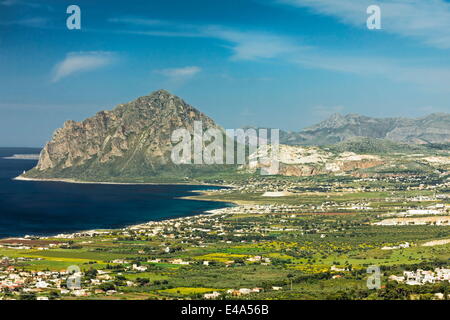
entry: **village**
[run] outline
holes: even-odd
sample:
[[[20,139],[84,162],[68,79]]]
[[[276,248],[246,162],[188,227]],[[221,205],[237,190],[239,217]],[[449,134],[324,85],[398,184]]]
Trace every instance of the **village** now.
[[[450,281],[450,269],[441,268],[437,268],[433,270],[435,271],[418,269],[414,271],[404,271],[402,276],[397,276],[393,275],[389,277],[389,279],[395,281],[407,284],[408,285],[420,285],[431,284],[439,282]]]
[[[367,289],[365,271],[369,264],[406,264],[419,265],[423,260],[434,261],[441,255],[445,257],[450,240],[449,223],[409,223],[408,219],[447,219],[449,208],[448,181],[442,180],[431,188],[422,185],[424,181],[414,177],[390,178],[383,179],[384,185],[377,179],[354,179],[349,182],[335,181],[313,184],[296,182],[261,178],[256,182],[232,182],[224,189],[213,189],[196,194],[192,199],[229,202],[222,208],[199,215],[150,222],[112,230],[93,230],[50,236],[26,236],[19,238],[0,240],[0,299],[99,299],[181,299],[261,299],[303,297],[323,298],[320,288],[324,286],[357,286],[359,291],[352,291],[355,296],[378,298],[378,293]],[[448,283],[449,269],[439,262],[433,272],[417,268],[415,272],[402,270],[403,276],[391,276],[383,280],[401,284],[426,286],[431,283]],[[343,291],[330,291],[327,295],[331,298]],[[385,222],[393,219],[403,221],[393,224]],[[312,291],[303,290],[306,282]]]

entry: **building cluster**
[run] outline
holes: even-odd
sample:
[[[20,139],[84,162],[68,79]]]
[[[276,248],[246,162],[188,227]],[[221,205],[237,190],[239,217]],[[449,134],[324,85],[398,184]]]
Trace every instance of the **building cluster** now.
[[[403,249],[411,247],[411,243],[407,242],[394,246],[385,246],[380,249],[383,250],[390,250]]]
[[[218,213],[231,214],[258,214],[281,213],[296,213],[300,212],[303,206],[297,205],[273,204],[266,205],[241,205],[232,207],[228,207],[220,209],[214,211]]]
[[[227,295],[233,297],[238,297],[255,293],[259,293],[264,291],[264,289],[262,288],[257,287],[253,288],[228,289],[225,293],[223,293],[215,291],[212,293],[207,293],[202,296],[206,299],[217,299],[223,295]],[[278,291],[282,290],[282,287],[276,286],[272,286],[271,289],[273,291]]]
[[[380,216],[387,217],[391,216],[402,217],[426,216],[429,215],[444,215],[450,213],[450,204],[440,203],[436,203],[432,205],[416,208],[411,208],[401,212],[387,213]],[[410,200],[413,201],[434,201],[432,200]]]
[[[106,270],[97,270],[95,276],[89,278],[85,278],[85,274],[81,272],[71,272],[67,270],[55,271],[33,271],[25,270],[9,265],[15,262],[14,260],[6,257],[1,258],[2,265],[0,268],[0,299],[5,298],[5,293],[13,297],[25,294],[34,294],[38,300],[48,300],[50,291],[54,293],[56,297],[65,296],[86,297],[94,294],[99,295],[108,295],[117,294],[118,292],[114,290],[104,290],[98,287],[105,283],[110,282],[115,278]],[[131,281],[127,281],[125,285],[130,286],[136,285]]]
[[[419,285],[432,284],[445,281],[450,282],[450,269],[441,268],[437,268],[433,270],[435,271],[418,269],[414,271],[404,271],[402,276],[397,276],[393,275],[389,277],[389,279],[395,281],[409,285]]]
[[[63,290],[61,286],[67,279],[69,275],[66,271],[56,272],[58,271],[26,271],[17,269],[11,265],[0,269],[0,291],[5,292],[20,293],[18,292],[33,293],[38,293],[51,288]]]

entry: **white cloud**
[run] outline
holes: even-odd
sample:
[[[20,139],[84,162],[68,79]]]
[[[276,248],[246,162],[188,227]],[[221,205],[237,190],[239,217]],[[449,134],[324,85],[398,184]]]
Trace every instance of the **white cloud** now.
[[[145,30],[139,30],[131,28],[126,30],[121,29],[121,30],[117,32],[124,33],[136,34],[152,36],[173,37],[204,37],[200,30],[199,26],[177,23],[171,21],[165,20],[153,19],[137,17],[117,17],[108,19],[108,22],[113,23],[126,25],[132,27],[145,27]],[[151,29],[153,28],[159,28],[157,29]]]
[[[441,48],[450,48],[450,3],[443,0],[349,0],[278,0],[279,3],[283,3],[299,7],[309,8],[320,14],[334,16],[342,22],[348,24],[360,27],[366,27],[366,20],[368,16],[366,10],[369,5],[379,5],[381,9],[382,21],[382,29],[387,32],[405,37],[411,37],[431,46]]]
[[[246,60],[269,59],[281,56],[295,51],[301,49],[300,45],[295,44],[293,40],[291,39],[266,33],[248,31],[248,32],[236,30],[219,26],[209,26],[201,28],[201,31],[205,36],[220,39],[229,42],[233,51],[232,59],[237,60]]]
[[[48,19],[47,18],[39,17],[35,17],[33,18],[23,19],[15,21],[13,24],[21,25],[23,26],[41,28],[39,27],[44,27],[47,25],[48,21]]]
[[[53,73],[52,81],[56,82],[64,78],[76,73],[85,72],[93,70],[109,65],[114,62],[115,58],[114,54],[110,52],[100,52],[72,52],[67,54],[64,60],[58,63],[55,67]]]
[[[327,70],[331,71],[356,74],[365,77],[379,77],[396,81],[416,84],[424,88],[442,91],[449,91],[450,89],[447,84],[450,80],[450,65],[431,66],[424,61],[408,58],[401,59],[330,51],[325,51],[319,48],[306,45],[295,38],[274,34],[255,31],[243,31],[221,26],[184,25],[164,20],[165,27],[150,30],[128,31],[139,34],[152,36],[175,37],[189,37],[210,38],[220,40],[232,51],[231,60],[255,60],[259,61],[275,59],[306,68]],[[350,23],[365,25],[367,4],[377,1],[362,0],[358,1],[344,0],[340,1],[332,0],[280,0],[282,1],[310,7],[322,13],[338,12],[340,18]],[[415,20],[416,30],[422,30],[426,25],[425,20],[420,23]],[[176,78],[176,72],[167,70],[161,73],[169,77]],[[416,0],[391,0],[395,3],[410,3]],[[440,3],[440,0],[428,0],[432,3]],[[392,9],[391,15],[397,11]],[[386,9],[383,13],[386,19]],[[386,25],[385,20],[382,25]],[[133,22],[142,20],[138,19]]]
[[[200,72],[201,72],[201,68],[196,66],[185,66],[187,67],[175,68],[171,68],[159,70],[155,70],[157,71],[155,72],[163,75],[169,78],[170,80],[175,81],[182,81],[187,80],[193,77]]]
[[[233,53],[231,58],[234,60],[250,60],[269,59],[279,57],[291,52],[302,49],[302,47],[289,38],[262,32],[250,31],[243,31],[218,25],[196,25],[175,23],[175,22],[141,18],[136,17],[132,18],[112,18],[107,21],[117,23],[122,23],[134,26],[149,27],[159,27],[159,29],[137,30],[127,30],[126,32],[152,36],[175,37],[186,37],[209,38],[221,40],[227,43],[224,46],[229,48]]]

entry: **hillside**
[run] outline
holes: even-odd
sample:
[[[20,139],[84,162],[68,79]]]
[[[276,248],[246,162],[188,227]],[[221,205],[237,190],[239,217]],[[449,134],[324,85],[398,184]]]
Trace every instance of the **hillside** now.
[[[160,179],[164,181],[180,180],[195,174],[199,169],[202,173],[217,170],[214,166],[206,166],[201,168],[191,165],[174,165],[170,158],[172,148],[171,135],[175,129],[184,128],[193,133],[193,121],[202,121],[203,129],[212,128],[219,128],[214,121],[179,98],[162,89],[128,103],[119,105],[111,111],[101,111],[92,117],[80,122],[70,121],[65,122],[63,128],[56,130],[51,141],[47,143],[41,152],[37,167],[21,176],[25,178],[46,178],[69,179],[96,181],[146,181],[154,179]]]

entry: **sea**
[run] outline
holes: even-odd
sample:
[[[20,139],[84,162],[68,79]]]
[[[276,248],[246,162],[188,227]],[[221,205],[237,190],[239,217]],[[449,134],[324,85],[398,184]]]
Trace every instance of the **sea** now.
[[[0,148],[0,238],[15,237],[22,237],[26,235],[35,235],[42,236],[96,229],[108,229],[119,228],[141,223],[202,214],[210,210],[222,208],[231,205],[219,202],[180,199],[180,197],[194,195],[195,191],[221,188],[212,186],[182,185],[122,185],[100,184],[81,184],[57,182],[18,181],[13,179],[25,170],[29,170],[37,164],[37,160],[3,159],[18,154],[38,154],[41,149],[27,148]]]

